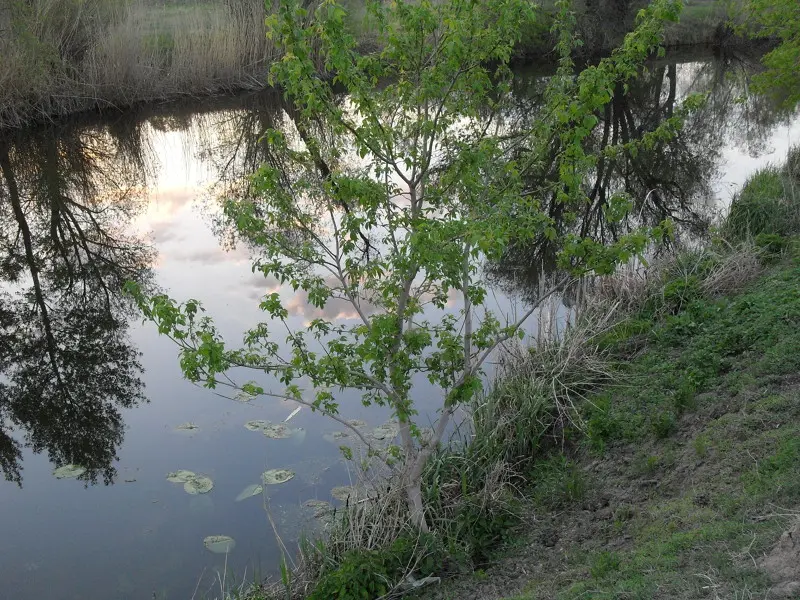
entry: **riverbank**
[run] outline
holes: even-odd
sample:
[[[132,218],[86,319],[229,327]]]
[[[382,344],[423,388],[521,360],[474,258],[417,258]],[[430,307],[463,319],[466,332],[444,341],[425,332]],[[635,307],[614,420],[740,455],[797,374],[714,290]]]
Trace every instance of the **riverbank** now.
[[[536,353],[517,354],[489,394],[474,406],[473,443],[449,449],[432,460],[426,486],[433,498],[449,497],[449,503],[431,503],[434,520],[448,504],[451,522],[432,535],[395,535],[391,543],[335,555],[329,542],[303,548],[306,558],[318,555],[317,581],[292,580],[288,570],[274,591],[252,590],[247,597],[254,600],[282,597],[377,597],[399,591],[428,600],[448,598],[526,600],[545,598],[794,598],[800,587],[799,550],[790,534],[800,523],[800,270],[800,151],[794,150],[786,165],[757,172],[733,201],[730,214],[703,248],[677,252],[652,264],[645,279],[628,272],[595,283],[592,304],[606,309],[579,320],[557,343],[541,346]],[[335,527],[329,540],[342,540]]]
[[[36,0],[30,4],[13,3],[0,11],[0,30],[13,32],[0,38],[0,54],[5,58],[0,66],[0,128],[15,128],[80,112],[118,110],[140,104],[264,89],[275,51],[266,36],[264,3],[259,0],[234,0],[224,3],[184,0],[157,3],[146,0],[89,0],[79,4],[56,0]],[[718,2],[699,0],[686,7],[683,19],[666,30],[665,46],[669,48],[692,46],[720,47],[749,46],[751,41],[734,36],[727,26],[729,11]],[[600,54],[614,47],[634,14],[603,17],[577,3],[578,29],[588,55]],[[518,49],[518,60],[547,61],[553,49],[547,8],[543,9],[540,23]],[[347,2],[352,30],[366,49],[375,46],[363,21],[363,9],[358,0]],[[618,22],[619,28],[597,27],[601,23]]]

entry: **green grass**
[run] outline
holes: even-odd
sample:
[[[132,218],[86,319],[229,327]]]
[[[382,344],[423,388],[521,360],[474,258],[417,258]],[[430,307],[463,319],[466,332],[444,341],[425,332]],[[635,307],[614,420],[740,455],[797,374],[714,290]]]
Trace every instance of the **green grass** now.
[[[730,239],[739,240],[762,235],[776,235],[785,236],[800,233],[800,190],[798,183],[797,157],[800,151],[796,148],[791,151],[786,165],[782,167],[768,166],[756,172],[748,180],[733,200],[722,232]]]
[[[614,496],[631,493],[634,506],[621,507],[611,522],[597,526],[600,539],[584,545],[570,545],[561,559],[552,560],[515,600],[594,598],[645,600],[656,598],[764,598],[770,586],[767,575],[756,566],[754,559],[768,551],[788,524],[784,508],[800,505],[800,383],[796,376],[800,369],[800,267],[796,258],[780,264],[740,296],[716,301],[698,300],[653,327],[646,351],[625,366],[626,381],[606,393],[588,415],[590,425],[584,462],[601,460],[603,465],[595,478],[600,489]],[[658,490],[644,491],[640,482],[657,478]],[[630,541],[621,550],[615,547],[622,537]]]

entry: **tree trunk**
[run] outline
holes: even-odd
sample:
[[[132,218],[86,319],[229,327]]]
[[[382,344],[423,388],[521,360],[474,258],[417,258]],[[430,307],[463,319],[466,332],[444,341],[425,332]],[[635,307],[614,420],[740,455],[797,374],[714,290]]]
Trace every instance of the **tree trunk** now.
[[[405,486],[408,506],[412,522],[421,532],[428,532],[429,530],[425,516],[424,506],[422,498],[421,485],[421,480],[419,476],[414,479],[409,479]]]

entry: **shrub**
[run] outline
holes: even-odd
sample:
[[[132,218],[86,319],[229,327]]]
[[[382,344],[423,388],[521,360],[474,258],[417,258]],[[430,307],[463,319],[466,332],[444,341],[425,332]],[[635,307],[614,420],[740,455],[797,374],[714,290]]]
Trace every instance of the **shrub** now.
[[[758,171],[747,180],[743,188],[734,198],[723,227],[723,233],[731,240],[738,241],[756,237],[760,234],[776,234],[785,236],[800,231],[800,213],[793,183],[786,174],[786,170],[775,167],[767,167]]]
[[[676,415],[671,411],[662,411],[653,417],[651,424],[652,431],[658,439],[662,439],[668,437],[674,432],[677,427],[677,422]]]
[[[504,358],[504,362],[491,390],[472,403],[473,436],[472,445],[475,449],[477,458],[483,456],[515,465],[535,460],[545,452],[554,440],[559,440],[573,425],[581,425],[581,410],[586,396],[599,392],[612,381],[613,374],[609,355],[597,342],[610,331],[617,314],[613,307],[599,303],[591,309],[579,314],[563,332],[540,339],[535,348],[510,347]]]
[[[423,492],[429,512],[428,517],[447,542],[447,548],[452,563],[460,563],[469,568],[484,562],[489,551],[505,539],[507,532],[519,522],[518,502],[509,481],[517,475],[501,459],[484,454],[476,456],[479,448],[485,453],[485,448],[472,445],[452,445],[431,456],[423,475]]]
[[[433,535],[420,534],[415,536],[409,535],[399,538],[387,547],[376,550],[356,550],[348,552],[337,567],[324,573],[312,593],[308,596],[308,600],[329,600],[333,598],[370,600],[387,594],[407,576],[416,573],[426,577],[439,569],[444,558],[444,554],[439,540]]]
[[[683,279],[679,279],[667,282],[663,290],[663,304],[666,311],[671,314],[676,314],[684,309],[689,304],[702,296],[699,279],[693,275]]]
[[[756,247],[762,249],[765,253],[771,257],[775,257],[781,254],[788,246],[790,240],[787,238],[775,233],[761,233],[756,236],[754,242]]]

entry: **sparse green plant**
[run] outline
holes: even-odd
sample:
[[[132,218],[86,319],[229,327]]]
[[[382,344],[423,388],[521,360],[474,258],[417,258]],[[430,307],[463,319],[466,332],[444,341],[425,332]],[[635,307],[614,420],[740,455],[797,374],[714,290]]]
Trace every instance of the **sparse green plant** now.
[[[529,479],[532,484],[531,498],[539,505],[551,509],[562,508],[581,501],[585,498],[588,487],[587,478],[584,472],[578,467],[576,463],[559,453],[537,462],[530,472]]]
[[[709,437],[705,434],[700,434],[694,438],[693,442],[692,442],[695,453],[698,458],[705,458],[708,454],[710,446],[710,442]]]
[[[598,157],[587,153],[584,143],[597,119],[593,114],[608,102],[616,85],[637,76],[641,63],[657,48],[665,20],[675,19],[682,5],[676,0],[656,0],[639,14],[638,25],[617,51],[577,76],[570,56],[574,45],[568,4],[561,4],[561,69],[548,85],[547,118],[521,134],[532,153],[519,157],[519,145],[483,125],[487,106],[496,111],[511,98],[509,61],[522,24],[533,16],[527,0],[368,3],[370,16],[384,48],[380,56],[362,56],[346,24],[346,9],[330,0],[311,13],[292,0],[284,0],[269,22],[269,31],[285,58],[274,65],[272,75],[296,107],[305,149],[297,151],[284,132],[273,130],[265,135],[278,161],[264,165],[252,179],[252,194],[225,202],[225,214],[240,238],[258,249],[257,271],[305,294],[318,310],[336,301],[348,305],[357,319],[344,323],[320,317],[299,328],[289,322],[288,295],[275,291],[259,304],[268,319],[245,334],[245,347],[230,349],[196,300],[179,303],[162,294],[148,299],[132,288],[146,317],[179,344],[184,375],[209,387],[229,385],[246,393],[290,400],[320,411],[348,427],[333,389],[356,389],[364,405],[388,406],[399,425],[400,459],[391,465],[402,484],[412,522],[423,531],[429,527],[421,487],[423,471],[457,409],[474,399],[483,387],[480,371],[496,347],[518,336],[525,322],[550,294],[561,292],[575,273],[609,273],[667,232],[667,224],[635,231],[606,244],[553,227],[553,218],[542,209],[535,195],[555,193],[566,202],[584,202],[583,174],[592,169]],[[510,239],[555,238],[560,248],[558,261],[568,272],[515,319],[486,309],[487,283],[479,267],[485,261],[500,258]],[[436,396],[426,393],[438,415],[431,440],[421,444],[416,391],[419,374],[436,387]],[[524,174],[544,160],[551,160],[559,179],[530,194]],[[273,376],[279,384],[232,383],[224,374],[235,367]],[[349,95],[354,110],[344,107],[317,69],[319,57]],[[433,321],[425,314],[426,306],[442,311],[454,292],[462,308]],[[568,402],[555,407],[563,421],[571,416],[573,397],[556,388],[556,397]],[[625,214],[631,208],[625,198],[614,196],[605,210]],[[667,119],[652,135],[670,137],[681,120]],[[350,147],[364,162],[356,169],[342,159],[342,147]],[[289,332],[288,348],[275,343],[275,329]],[[568,149],[551,158],[550,143],[566,144]],[[378,456],[382,455],[358,432],[353,432]],[[324,123],[324,135],[306,125]]]
[[[661,457],[657,455],[653,455],[646,452],[641,452],[636,454],[632,462],[632,465],[634,472],[640,475],[651,475],[657,471],[660,467],[662,462]]]
[[[670,436],[675,431],[677,424],[676,414],[670,410],[662,410],[654,416],[651,422],[651,428],[656,438],[663,439]]]
[[[621,558],[618,553],[604,551],[597,554],[594,558],[592,566],[590,568],[590,574],[595,579],[601,579],[616,571],[620,568]]]

